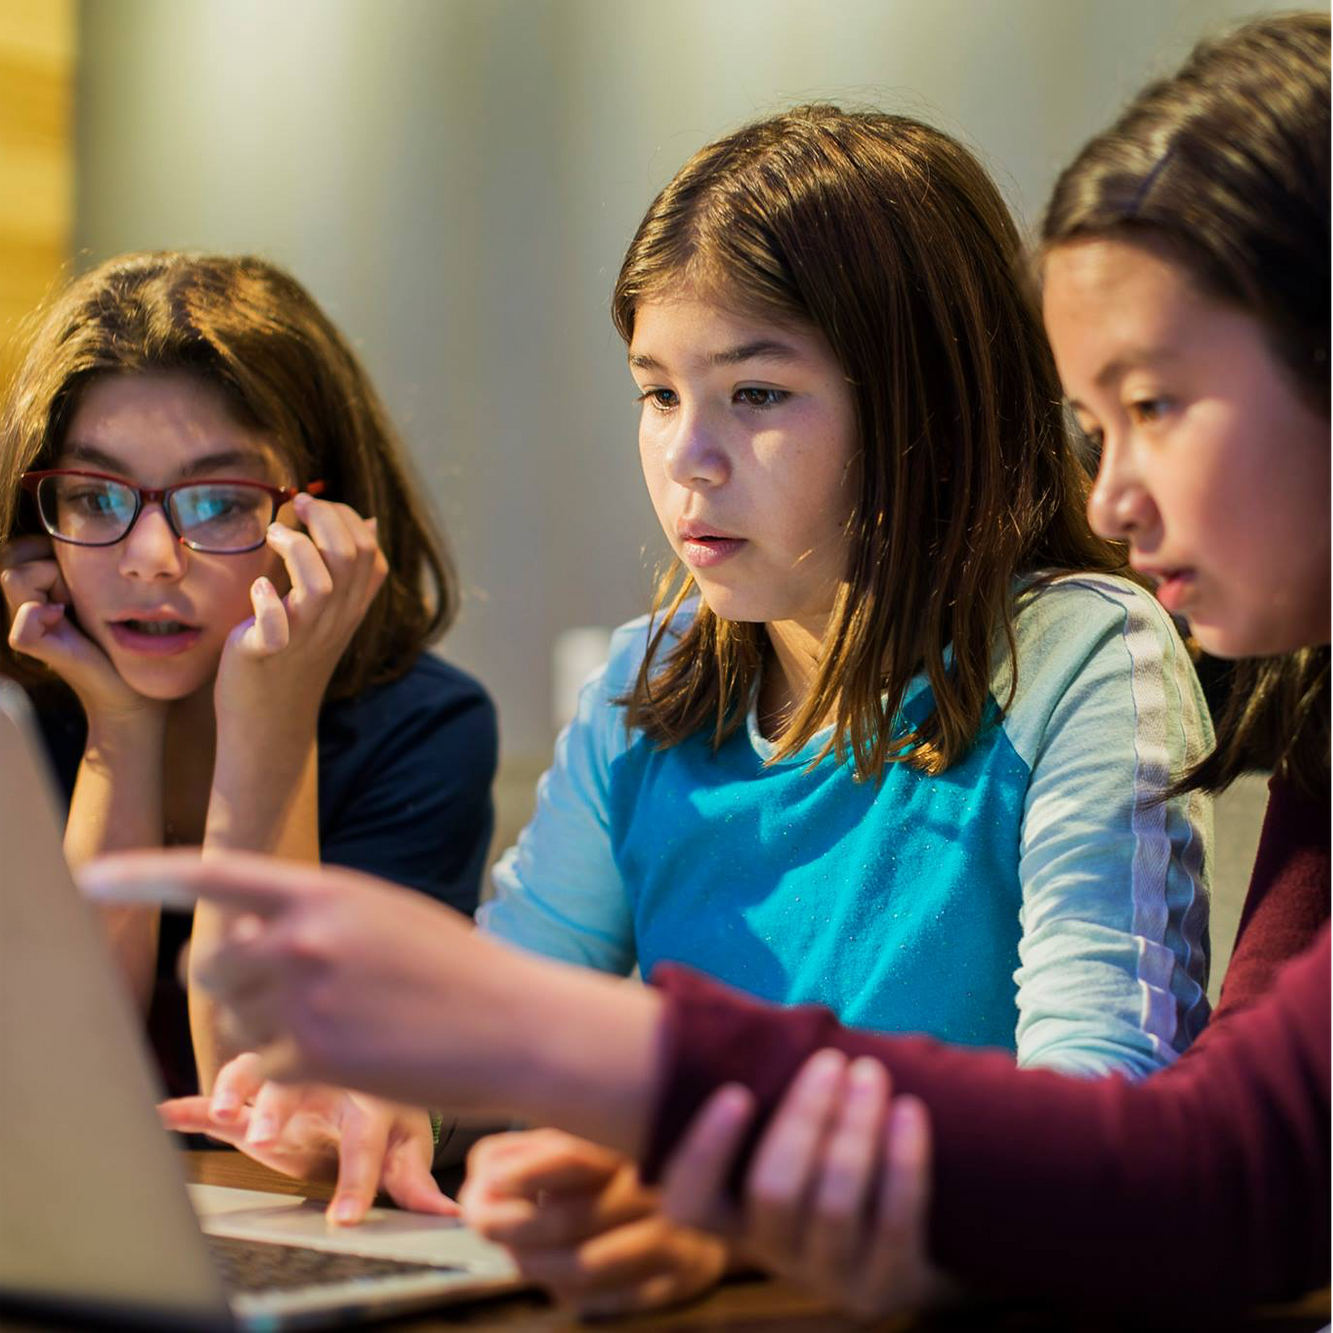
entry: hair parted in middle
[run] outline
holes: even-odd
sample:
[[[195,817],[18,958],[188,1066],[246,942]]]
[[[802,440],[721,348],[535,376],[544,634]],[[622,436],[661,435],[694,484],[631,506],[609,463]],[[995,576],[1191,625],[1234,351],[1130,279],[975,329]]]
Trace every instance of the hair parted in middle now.
[[[963,758],[982,726],[997,646],[1015,657],[1013,618],[1019,578],[1068,570],[1122,571],[1124,551],[1094,536],[1084,515],[1089,478],[1068,434],[1059,381],[1022,263],[1021,240],[1000,193],[974,155],[950,137],[912,118],[812,104],[751,124],[699,150],[654,200],[630,245],[613,291],[613,320],[628,345],[641,304],[688,294],[735,312],[819,331],[840,363],[854,396],[858,433],[847,573],[837,592],[812,690],[781,735],[775,758],[795,755],[833,718],[829,750],[853,758],[858,778],[879,778],[892,761],[937,774]],[[709,728],[717,746],[741,726],[765,657],[764,625],[721,620],[700,600],[688,629],[663,649],[674,618],[697,588],[678,560],[659,581],[648,653],[626,701],[629,724],[666,746]],[[906,685],[924,669],[933,695],[933,711],[911,727],[897,719]]]
[[[301,486],[319,478],[327,496],[378,520],[378,539],[389,565],[388,577],[345,651],[325,697],[346,698],[407,672],[415,658],[454,620],[459,594],[453,563],[380,400],[352,348],[305,289],[293,277],[259,257],[144,251],[110,259],[78,277],[32,317],[31,343],[8,388],[0,415],[0,544],[26,531],[40,531],[35,513],[26,509],[19,482],[24,471],[53,464],[83,389],[100,377],[185,372],[221,391],[238,420],[267,432],[292,471],[286,482]],[[13,653],[0,635],[0,672],[35,687],[62,688],[51,672]]]

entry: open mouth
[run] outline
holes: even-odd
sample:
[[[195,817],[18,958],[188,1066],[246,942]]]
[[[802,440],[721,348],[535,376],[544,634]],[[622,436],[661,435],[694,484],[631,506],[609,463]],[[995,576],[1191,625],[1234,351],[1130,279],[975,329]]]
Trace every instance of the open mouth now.
[[[176,619],[144,619],[128,617],[108,623],[113,640],[124,650],[145,655],[170,655],[184,651],[194,644],[202,634],[201,628]]]
[[[124,626],[136,634],[164,637],[191,631],[196,628],[179,621],[171,620],[145,621],[134,619],[127,619],[116,623]]]

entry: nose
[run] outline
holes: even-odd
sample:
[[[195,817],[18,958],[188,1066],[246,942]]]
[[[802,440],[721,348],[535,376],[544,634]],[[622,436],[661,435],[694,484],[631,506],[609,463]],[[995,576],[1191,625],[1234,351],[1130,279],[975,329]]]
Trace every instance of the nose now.
[[[184,573],[186,551],[171,528],[160,504],[146,504],[122,542],[119,569],[122,576],[146,580],[177,579]]]
[[[1101,537],[1121,541],[1136,537],[1142,540],[1158,521],[1157,511],[1150,493],[1134,467],[1127,448],[1108,434],[1103,443],[1097,475],[1088,499],[1087,510],[1090,525]]]
[[[730,473],[729,460],[716,432],[699,412],[682,412],[666,445],[663,461],[665,473],[670,480],[688,489],[703,489],[715,487],[725,482]]]

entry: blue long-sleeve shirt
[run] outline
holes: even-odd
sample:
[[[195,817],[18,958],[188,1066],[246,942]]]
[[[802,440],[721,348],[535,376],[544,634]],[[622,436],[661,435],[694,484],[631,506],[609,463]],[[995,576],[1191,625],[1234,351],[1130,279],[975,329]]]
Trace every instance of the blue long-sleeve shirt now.
[[[986,722],[967,756],[937,777],[903,763],[888,766],[882,783],[856,781],[851,763],[829,756],[810,768],[828,734],[778,763],[751,710],[747,725],[716,751],[703,734],[664,750],[627,726],[621,705],[647,645],[646,619],[617,631],[606,668],[588,683],[542,783],[533,820],[493,872],[498,896],[478,913],[484,929],[539,953],[617,973],[680,961],[767,1000],[827,1005],[848,1025],[1016,1049],[1019,1061],[1092,1074],[1117,1069],[1139,1076],[1173,1060],[1206,1021],[1206,884],[1212,815],[1203,796],[1150,802],[1213,739],[1189,658],[1168,617],[1148,594],[1122,578],[1067,575],[1021,596],[1017,616],[1017,689],[1001,718],[1013,670],[1006,651],[998,649]],[[932,702],[924,676],[911,683],[901,711],[919,719]]]

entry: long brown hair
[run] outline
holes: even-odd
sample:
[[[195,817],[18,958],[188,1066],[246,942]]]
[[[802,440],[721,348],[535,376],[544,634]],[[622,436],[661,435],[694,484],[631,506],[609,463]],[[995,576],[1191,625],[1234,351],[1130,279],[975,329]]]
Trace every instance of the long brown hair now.
[[[613,294],[613,319],[628,345],[639,304],[687,286],[729,308],[815,328],[833,349],[855,396],[859,444],[855,503],[849,520],[850,562],[825,633],[818,673],[807,698],[781,734],[777,757],[795,754],[834,716],[833,738],[823,753],[852,754],[858,778],[878,778],[893,761],[938,774],[963,757],[981,727],[999,640],[1014,656],[1014,580],[1033,571],[1122,569],[1123,553],[1093,536],[1084,515],[1088,477],[1068,438],[1057,375],[1031,295],[1018,275],[1020,240],[1000,194],[974,156],[947,135],[906,117],[811,105],[749,125],[695,153],[650,206],[626,254]],[[707,729],[718,746],[739,727],[764,662],[764,626],[722,620],[701,599],[688,630],[663,650],[672,618],[696,589],[688,571],[676,561],[659,582],[649,651],[627,700],[628,722],[665,746]],[[911,729],[895,722],[908,681],[923,669],[933,692],[933,710]]]
[[[458,605],[457,582],[450,556],[427,514],[389,420],[363,368],[341,335],[297,280],[261,259],[163,252],[130,254],[105,262],[75,280],[38,317],[31,342],[8,390],[0,423],[0,545],[24,531],[41,531],[19,487],[20,475],[53,460],[82,389],[102,375],[187,371],[223,391],[239,421],[270,434],[302,485],[321,478],[326,495],[378,520],[378,535],[390,572],[333,674],[326,698],[346,697],[402,674],[418,654],[451,623]],[[0,643],[0,671],[31,685],[52,682],[51,674]]]
[[[1145,88],[1112,127],[1089,143],[1057,181],[1042,229],[1044,249],[1090,237],[1140,238],[1166,250],[1205,292],[1254,316],[1295,389],[1326,418],[1329,412],[1330,259],[1330,16],[1310,13],[1262,18],[1197,47],[1176,75]],[[1273,767],[1313,793],[1327,788],[1329,768],[1329,649],[1321,645],[1275,658],[1244,660],[1235,666],[1215,748],[1177,787],[1220,790],[1246,769]]]

